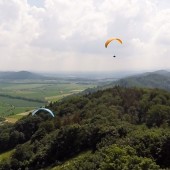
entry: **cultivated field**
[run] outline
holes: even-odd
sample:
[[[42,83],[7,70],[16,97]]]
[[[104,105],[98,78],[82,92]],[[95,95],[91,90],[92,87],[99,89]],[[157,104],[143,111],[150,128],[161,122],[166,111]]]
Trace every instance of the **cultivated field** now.
[[[30,83],[0,83],[0,117],[7,117],[11,118],[11,120],[22,117],[24,115],[18,115],[18,113],[24,113],[34,109],[45,105],[49,103],[49,102],[53,102],[59,100],[64,97],[73,94],[80,92],[90,87],[94,87],[94,83],[93,85],[89,84],[83,84],[71,82],[61,83],[55,83],[57,82],[51,83],[46,82],[44,83],[34,83],[36,82]]]

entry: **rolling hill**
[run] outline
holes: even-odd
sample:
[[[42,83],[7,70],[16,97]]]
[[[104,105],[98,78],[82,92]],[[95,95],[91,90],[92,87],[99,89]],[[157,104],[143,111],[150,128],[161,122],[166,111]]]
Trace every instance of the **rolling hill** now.
[[[45,78],[44,76],[34,73],[27,71],[20,71],[16,72],[0,72],[0,80],[18,80],[33,79],[31,80],[37,79],[41,79]]]
[[[161,70],[159,71],[152,72],[148,72],[141,74],[132,76],[124,78],[109,84],[110,85],[105,86],[105,88],[111,87],[117,85],[125,87],[140,87],[153,88],[157,88],[166,90],[170,91],[170,73],[169,71]]]
[[[12,71],[13,72],[9,71],[5,72],[0,72],[0,82],[19,83],[32,83],[30,82],[37,83],[43,83],[41,82],[48,83],[74,83],[72,82],[79,84],[98,84],[102,83],[109,82],[115,78],[110,78],[106,79],[105,76],[107,75],[103,74],[105,75],[98,73],[75,73],[77,72],[69,73],[47,73],[37,73],[26,71],[16,71],[18,72]]]

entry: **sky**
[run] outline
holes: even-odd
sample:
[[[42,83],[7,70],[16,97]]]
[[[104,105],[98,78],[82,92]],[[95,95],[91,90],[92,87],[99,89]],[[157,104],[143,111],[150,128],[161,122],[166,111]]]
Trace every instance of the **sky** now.
[[[149,70],[170,69],[170,0],[76,0],[72,1],[68,0],[0,0],[0,71],[18,71],[22,70],[55,72],[60,71],[112,71],[141,70]],[[116,41],[111,42],[107,48],[104,47],[105,41],[111,37],[116,37],[122,40],[124,44],[120,44]]]

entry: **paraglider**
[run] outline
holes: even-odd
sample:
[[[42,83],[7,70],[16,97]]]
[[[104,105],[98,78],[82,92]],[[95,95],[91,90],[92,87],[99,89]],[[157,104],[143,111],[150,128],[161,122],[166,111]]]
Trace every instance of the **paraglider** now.
[[[49,109],[45,108],[41,108],[37,109],[32,112],[32,116],[34,116],[36,113],[41,112],[46,112],[50,113],[51,116],[54,117],[54,113]]]
[[[105,45],[106,49],[108,45],[114,40],[118,41],[121,45],[122,44],[122,40],[118,38],[109,38],[105,43]],[[114,55],[113,57],[115,58],[117,56]]]
[[[110,43],[111,42],[114,40],[118,41],[121,45],[122,44],[122,40],[118,38],[112,38],[108,39],[105,43],[105,47],[107,48],[107,47]]]

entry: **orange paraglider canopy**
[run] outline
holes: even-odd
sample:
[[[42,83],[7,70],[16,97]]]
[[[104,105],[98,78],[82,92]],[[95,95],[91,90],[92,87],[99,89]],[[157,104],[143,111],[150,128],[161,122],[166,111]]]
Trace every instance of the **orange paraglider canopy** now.
[[[105,45],[106,49],[110,42],[112,42],[113,40],[117,40],[120,44],[122,44],[122,40],[118,38],[109,38],[105,43]]]

